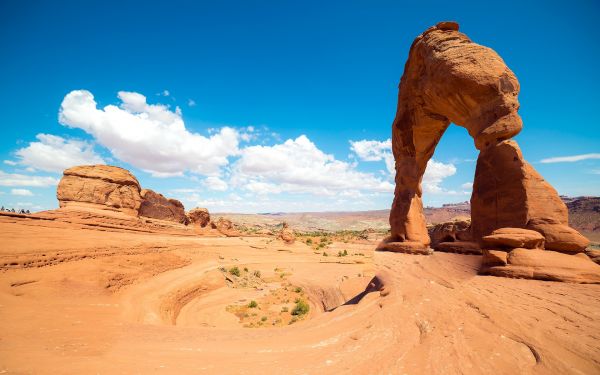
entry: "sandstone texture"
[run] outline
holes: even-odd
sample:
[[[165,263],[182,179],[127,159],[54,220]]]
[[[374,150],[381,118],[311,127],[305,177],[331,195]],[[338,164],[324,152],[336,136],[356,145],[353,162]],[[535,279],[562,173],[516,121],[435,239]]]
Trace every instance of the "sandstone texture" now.
[[[533,219],[528,222],[528,228],[535,230],[543,234],[546,240],[545,248],[551,250],[568,253],[578,253],[583,252],[590,243],[588,239],[575,230],[567,226],[565,221],[561,222],[550,218],[545,218],[541,219]]]
[[[420,242],[412,241],[389,241],[383,240],[377,247],[376,251],[384,251],[404,253],[420,255],[427,255],[431,254],[433,250],[427,246]]]
[[[441,223],[434,226],[429,230],[429,234],[431,241],[431,246],[433,247],[442,242],[469,241],[471,240],[470,224],[470,220],[457,220],[448,222]]]
[[[104,165],[91,165],[87,166],[78,166],[65,170],[57,188],[57,197],[60,207],[89,207],[122,212],[132,216],[137,216],[141,204],[140,185],[136,178],[128,171],[122,168]]]
[[[139,215],[142,216],[161,220],[165,220],[185,224],[187,223],[187,218],[185,214],[185,210],[183,204],[178,200],[166,198],[161,194],[149,189],[143,189],[140,194],[142,198],[142,201],[139,210]]]
[[[187,215],[188,219],[190,223],[198,225],[201,227],[207,227],[210,222],[210,215],[208,209],[204,208],[199,208],[197,207],[188,212]]]
[[[516,248],[526,248],[533,249],[537,248],[542,249],[544,248],[544,236],[538,232],[531,230],[516,228],[502,228],[495,230],[489,235],[481,238],[482,248],[495,249],[507,248],[511,249]]]
[[[492,275],[519,278],[523,278],[553,281],[563,281],[579,283],[600,283],[600,265],[579,256],[565,254],[546,250],[517,248],[512,250],[508,255],[507,265],[502,267],[489,267],[486,272]]]
[[[493,230],[504,227],[529,228],[529,222],[542,219],[550,220],[554,223],[565,225],[568,223],[568,211],[555,189],[542,178],[524,159],[516,141],[511,140],[501,142],[481,152],[478,158],[471,201],[472,219],[472,231],[475,239],[490,234]]]
[[[517,78],[495,51],[472,42],[465,34],[459,32],[458,23],[442,22],[428,29],[413,41],[400,83],[396,116],[392,125],[392,148],[396,168],[395,192],[390,214],[391,237],[379,246],[380,250],[411,252],[432,247],[452,251],[470,249],[470,245],[460,246],[452,243],[461,240],[467,242],[479,242],[490,250],[512,251],[517,248],[545,249],[574,254],[583,252],[589,242],[575,230],[568,227],[568,210],[556,191],[524,158],[516,141],[510,139],[522,130],[522,121],[518,113],[519,106],[518,95],[520,88]],[[427,231],[423,207],[421,182],[426,168],[440,139],[451,123],[465,128],[474,140],[475,146],[479,151],[471,200],[471,224],[463,239],[457,237],[460,228],[444,225],[433,229],[431,239]],[[588,274],[566,271],[554,279],[581,282]],[[587,260],[579,258],[573,263],[574,267]],[[530,278],[541,278],[529,272]],[[509,257],[506,267],[512,265]],[[550,266],[542,262],[539,267]],[[544,255],[532,257],[533,261]],[[494,270],[493,274],[503,274]]]
[[[478,243],[474,242],[466,241],[455,241],[451,242],[443,242],[439,243],[432,248],[437,251],[464,254],[481,255],[482,251]]]

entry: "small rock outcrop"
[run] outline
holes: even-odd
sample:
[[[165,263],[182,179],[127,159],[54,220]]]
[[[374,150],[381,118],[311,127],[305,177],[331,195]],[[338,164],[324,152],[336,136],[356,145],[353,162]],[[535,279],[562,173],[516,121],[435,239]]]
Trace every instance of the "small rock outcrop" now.
[[[278,238],[282,240],[284,243],[289,244],[293,244],[295,241],[295,236],[294,232],[290,229],[288,224],[287,222],[283,222],[282,224],[282,228],[278,235]]]
[[[210,215],[208,209],[204,208],[198,208],[198,207],[189,211],[187,214],[188,219],[190,223],[204,227],[208,226],[210,222]]]
[[[175,199],[170,199],[165,197],[161,194],[149,189],[143,189],[140,193],[142,200],[139,210],[139,216],[142,216],[162,220],[171,221],[183,224],[187,224],[187,218],[185,214],[185,210],[183,204],[179,201]]]
[[[70,207],[84,207],[121,212],[136,217],[142,200],[140,193],[141,189],[138,180],[128,171],[119,167],[103,165],[90,165],[73,167],[65,170],[57,188],[57,198],[61,208]]]
[[[229,237],[238,236],[240,235],[239,231],[235,229],[233,222],[231,220],[223,218],[224,217],[219,217],[217,221],[212,221],[210,224],[212,229],[216,229],[217,230],[221,233]]]
[[[431,247],[434,247],[438,244],[444,242],[469,241],[472,239],[470,228],[470,220],[457,220],[437,224],[428,230],[431,241]]]

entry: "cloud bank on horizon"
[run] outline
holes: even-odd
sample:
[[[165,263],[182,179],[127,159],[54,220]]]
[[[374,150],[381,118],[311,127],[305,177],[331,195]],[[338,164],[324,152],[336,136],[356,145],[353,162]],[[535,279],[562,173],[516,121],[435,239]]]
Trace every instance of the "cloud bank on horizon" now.
[[[55,187],[63,170],[76,165],[91,164],[116,164],[129,169],[139,177],[140,171],[167,188],[157,190],[183,201],[187,208],[202,206],[211,210],[245,212],[374,209],[387,207],[393,196],[395,171],[390,139],[380,140],[349,140],[349,154],[346,161],[323,151],[305,133],[280,142],[272,139],[266,144],[265,133],[253,126],[240,127],[226,126],[208,129],[206,135],[189,130],[184,121],[181,108],[162,104],[149,104],[146,97],[138,92],[118,91],[119,104],[99,107],[92,93],[86,90],[73,90],[65,96],[58,111],[58,122],[66,128],[82,130],[89,139],[72,138],[40,132],[34,141],[14,152],[15,160],[4,160],[5,164],[16,169],[16,173],[0,171],[0,186],[14,187],[9,194],[22,197],[30,197],[38,194],[22,187]],[[428,195],[450,197],[455,200],[468,200],[472,187],[471,181],[463,181],[457,190],[444,187],[445,180],[457,173],[457,165],[430,159],[422,183],[424,193]],[[600,154],[591,154],[544,158],[541,163],[575,162],[583,160],[600,159]],[[166,90],[156,95],[164,98],[170,96],[170,91]],[[372,206],[378,202],[389,202],[383,207]],[[196,106],[195,101],[187,99],[188,106]],[[50,196],[55,193],[48,189],[44,194]],[[39,175],[44,171],[51,175]]]

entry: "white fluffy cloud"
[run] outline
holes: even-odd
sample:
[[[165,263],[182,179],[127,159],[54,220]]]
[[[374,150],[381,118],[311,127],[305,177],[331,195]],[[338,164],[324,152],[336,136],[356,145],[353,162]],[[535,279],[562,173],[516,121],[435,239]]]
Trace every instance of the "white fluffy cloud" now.
[[[302,135],[294,140],[290,139],[281,144],[270,146],[250,146],[242,150],[240,159],[234,164],[232,172],[232,184],[254,193],[279,193],[283,192],[302,193],[309,193],[321,195],[332,195],[340,192],[355,191],[380,192],[393,192],[393,186],[389,181],[380,179],[369,173],[364,173],[356,170],[355,165],[335,159],[333,155],[326,154],[315,146],[306,136]]]
[[[104,160],[98,155],[94,151],[93,145],[88,142],[72,139],[66,139],[58,136],[47,134],[39,134],[35,137],[39,140],[36,142],[30,142],[28,146],[17,150],[16,154],[19,159],[18,163],[32,168],[50,172],[60,172],[72,166],[88,164],[105,164]]]
[[[392,175],[395,173],[395,167],[394,158],[391,149],[391,138],[384,141],[367,140],[355,141],[350,141],[352,151],[357,155],[360,160],[367,161],[379,161],[383,160],[389,173]]]
[[[60,123],[69,127],[82,129],[94,137],[97,142],[110,150],[115,157],[136,167],[151,173],[155,176],[162,177],[180,175],[187,171],[208,175],[217,175],[220,169],[228,164],[228,157],[238,154],[239,133],[235,130],[226,126],[209,137],[187,131],[178,106],[173,112],[165,105],[146,103],[146,97],[138,93],[121,91],[117,95],[122,102],[120,106],[108,105],[100,109],[89,91],[83,90],[75,90],[66,95],[61,105],[59,116]]]
[[[552,157],[543,159],[539,162],[544,163],[549,163],[572,162],[576,162],[585,160],[600,159],[600,153],[590,153],[586,154],[574,155],[569,156],[557,157]]]
[[[456,173],[456,167],[452,164],[447,164],[430,159],[427,164],[427,166],[423,177],[422,182],[423,191],[427,193],[437,194],[444,193],[454,193],[441,187],[441,184],[444,179],[453,175]]]
[[[26,189],[11,189],[11,194],[17,196],[33,196],[33,194],[30,190]]]
[[[43,187],[54,186],[58,184],[59,180],[53,177],[39,176],[25,175],[21,174],[7,173],[0,170],[0,186],[20,186],[39,187]]]
[[[228,188],[228,183],[223,180],[219,177],[215,176],[208,176],[203,182],[204,186],[211,190],[218,191],[226,191]]]
[[[395,176],[394,160],[391,148],[391,138],[384,141],[368,140],[350,141],[351,146],[351,150],[355,153],[359,160],[366,161],[384,161],[391,178]],[[439,162],[433,159],[429,159],[422,181],[422,185],[424,193],[437,194],[458,194],[456,191],[444,189],[441,185],[444,179],[456,174],[456,169],[455,164]]]

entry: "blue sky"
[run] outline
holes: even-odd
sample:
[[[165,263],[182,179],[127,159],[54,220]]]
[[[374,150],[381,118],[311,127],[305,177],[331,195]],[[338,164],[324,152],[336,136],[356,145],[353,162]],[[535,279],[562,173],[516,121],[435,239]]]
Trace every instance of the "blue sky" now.
[[[4,206],[38,209],[56,208],[55,188],[63,168],[85,162],[102,162],[129,168],[145,187],[182,200],[187,207],[204,206],[213,211],[243,212],[388,209],[392,200],[387,142],[396,107],[397,87],[412,40],[426,28],[442,20],[456,20],[471,39],[496,50],[521,81],[520,103],[524,129],[517,137],[526,158],[563,195],[600,195],[600,122],[598,118],[600,35],[597,24],[600,8],[597,1],[442,2],[357,1],[323,2],[220,1],[216,2],[9,1],[0,2],[0,129],[0,201]],[[468,200],[477,153],[466,130],[452,125],[439,143],[426,179],[424,201],[429,205]]]

